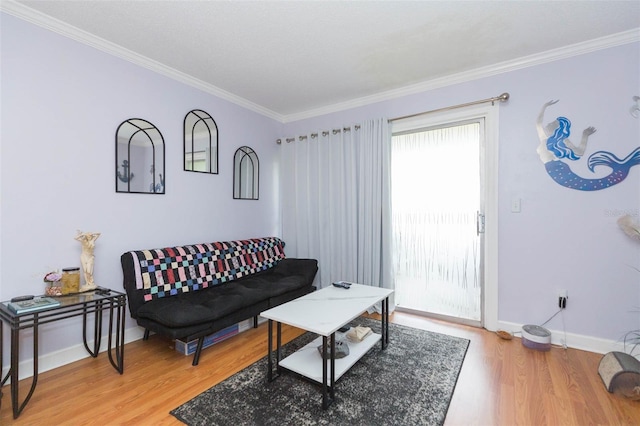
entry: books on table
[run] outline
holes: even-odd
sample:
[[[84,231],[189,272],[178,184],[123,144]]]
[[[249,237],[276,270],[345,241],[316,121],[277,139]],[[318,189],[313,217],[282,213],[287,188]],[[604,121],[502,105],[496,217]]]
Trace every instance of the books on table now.
[[[35,311],[58,306],[60,305],[60,302],[52,298],[48,297],[36,297],[29,300],[10,302],[8,304],[9,309],[18,314]]]

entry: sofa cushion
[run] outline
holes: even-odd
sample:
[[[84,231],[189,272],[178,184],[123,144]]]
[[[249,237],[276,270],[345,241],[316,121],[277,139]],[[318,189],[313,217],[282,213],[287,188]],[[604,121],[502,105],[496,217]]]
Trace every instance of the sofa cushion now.
[[[170,297],[151,301],[144,304],[138,311],[138,317],[152,320],[169,327],[184,327],[203,323],[212,322],[242,308],[257,303],[265,297],[258,291],[249,291],[243,286],[231,282],[202,292],[184,293],[177,297]]]

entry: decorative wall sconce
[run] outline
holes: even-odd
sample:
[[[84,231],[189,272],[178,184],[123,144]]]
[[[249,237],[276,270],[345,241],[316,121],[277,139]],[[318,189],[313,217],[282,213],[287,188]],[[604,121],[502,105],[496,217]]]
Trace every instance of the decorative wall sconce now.
[[[214,174],[218,174],[218,131],[216,123],[213,119],[207,112],[200,110],[192,110],[185,116],[184,123],[184,170],[189,171]]]
[[[116,187],[116,192],[131,193],[165,194],[165,153],[164,140],[159,130],[151,123],[142,119],[129,119],[120,124],[116,132],[116,173],[115,177]]]
[[[258,200],[259,196],[259,161],[257,155],[253,149],[247,146],[244,146],[237,149],[234,156],[234,176],[233,199],[240,199]]]

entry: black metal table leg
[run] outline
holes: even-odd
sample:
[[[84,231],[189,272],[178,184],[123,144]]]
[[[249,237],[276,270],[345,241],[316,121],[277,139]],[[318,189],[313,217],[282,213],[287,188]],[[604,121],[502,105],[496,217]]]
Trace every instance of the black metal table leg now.
[[[273,374],[272,351],[272,343],[273,337],[272,339],[273,327],[273,320],[269,319],[268,322],[268,355],[267,353],[268,359],[268,373],[267,378],[268,382],[273,382]]]
[[[321,386],[322,390],[322,395],[323,409],[327,409],[329,405],[328,401],[327,378],[328,378],[327,365],[328,360],[327,355],[327,336],[322,336],[323,345],[322,352],[322,365],[323,363],[322,372],[322,382]]]
[[[278,322],[276,326],[277,331],[276,342],[276,356],[275,363],[276,375],[274,378],[273,371],[273,359],[272,361],[273,353],[273,320],[269,319],[268,323],[268,374],[267,376],[268,382],[272,382],[276,378],[280,376],[281,372],[280,362],[281,360],[282,332],[282,323]]]
[[[390,312],[389,307],[389,299],[388,296],[385,300],[387,316],[386,314],[386,339],[387,345],[389,342],[389,316]]]
[[[89,348],[87,337],[87,324],[88,308],[86,304],[83,308],[83,340],[84,346],[86,350],[92,357],[96,358],[98,355],[101,341],[102,317],[102,300],[96,302],[96,309],[94,314],[95,318],[94,325],[94,340],[93,349]]]
[[[120,300],[115,300],[111,299],[109,303],[109,317],[108,346],[107,350],[110,363],[120,374],[123,374],[124,368],[124,326],[125,322],[124,311],[124,303]],[[113,330],[114,302],[116,305],[116,325],[115,348],[113,347],[112,340]],[[100,333],[101,335],[102,313],[102,301],[99,305],[100,315]],[[115,361],[112,353],[115,349]],[[97,341],[101,340],[98,336]],[[97,310],[95,315],[98,315]]]
[[[280,365],[280,362],[282,358],[282,354],[281,350],[282,346],[282,324],[281,322],[277,322],[277,339],[276,360],[276,370],[278,374],[278,376],[282,373]]]
[[[37,384],[38,376],[38,315],[35,313],[33,323],[33,374],[31,386],[29,391],[22,403],[19,402],[19,344],[20,340],[19,335],[19,329],[12,329],[11,336],[11,361],[10,365],[11,387],[11,392],[13,416],[16,420],[31,398],[35,390]]]
[[[382,349],[385,350],[388,344],[389,334],[388,328],[389,326],[389,299],[387,296],[382,302],[382,319],[381,328],[382,339],[381,337],[382,345]]]
[[[331,363],[330,386],[330,403],[335,399],[335,356],[336,352],[335,343],[335,332],[330,335],[331,353]]]
[[[323,353],[322,355],[323,361],[322,393],[323,409],[327,409],[335,399],[335,332],[328,337],[326,336],[322,336],[323,342]],[[327,345],[330,344],[330,353],[328,358],[327,356]],[[327,370],[327,364],[331,365],[330,366],[331,371],[329,375]],[[329,379],[329,384],[326,383]]]

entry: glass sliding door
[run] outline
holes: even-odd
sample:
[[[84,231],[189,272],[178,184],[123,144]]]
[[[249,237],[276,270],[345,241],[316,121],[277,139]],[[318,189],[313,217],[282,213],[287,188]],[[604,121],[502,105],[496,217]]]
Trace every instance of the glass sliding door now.
[[[397,307],[401,309],[424,312],[428,314],[475,325],[482,325],[482,239],[483,223],[482,176],[482,149],[484,137],[484,118],[446,124],[412,129],[393,134],[391,176],[393,243],[393,260]]]

